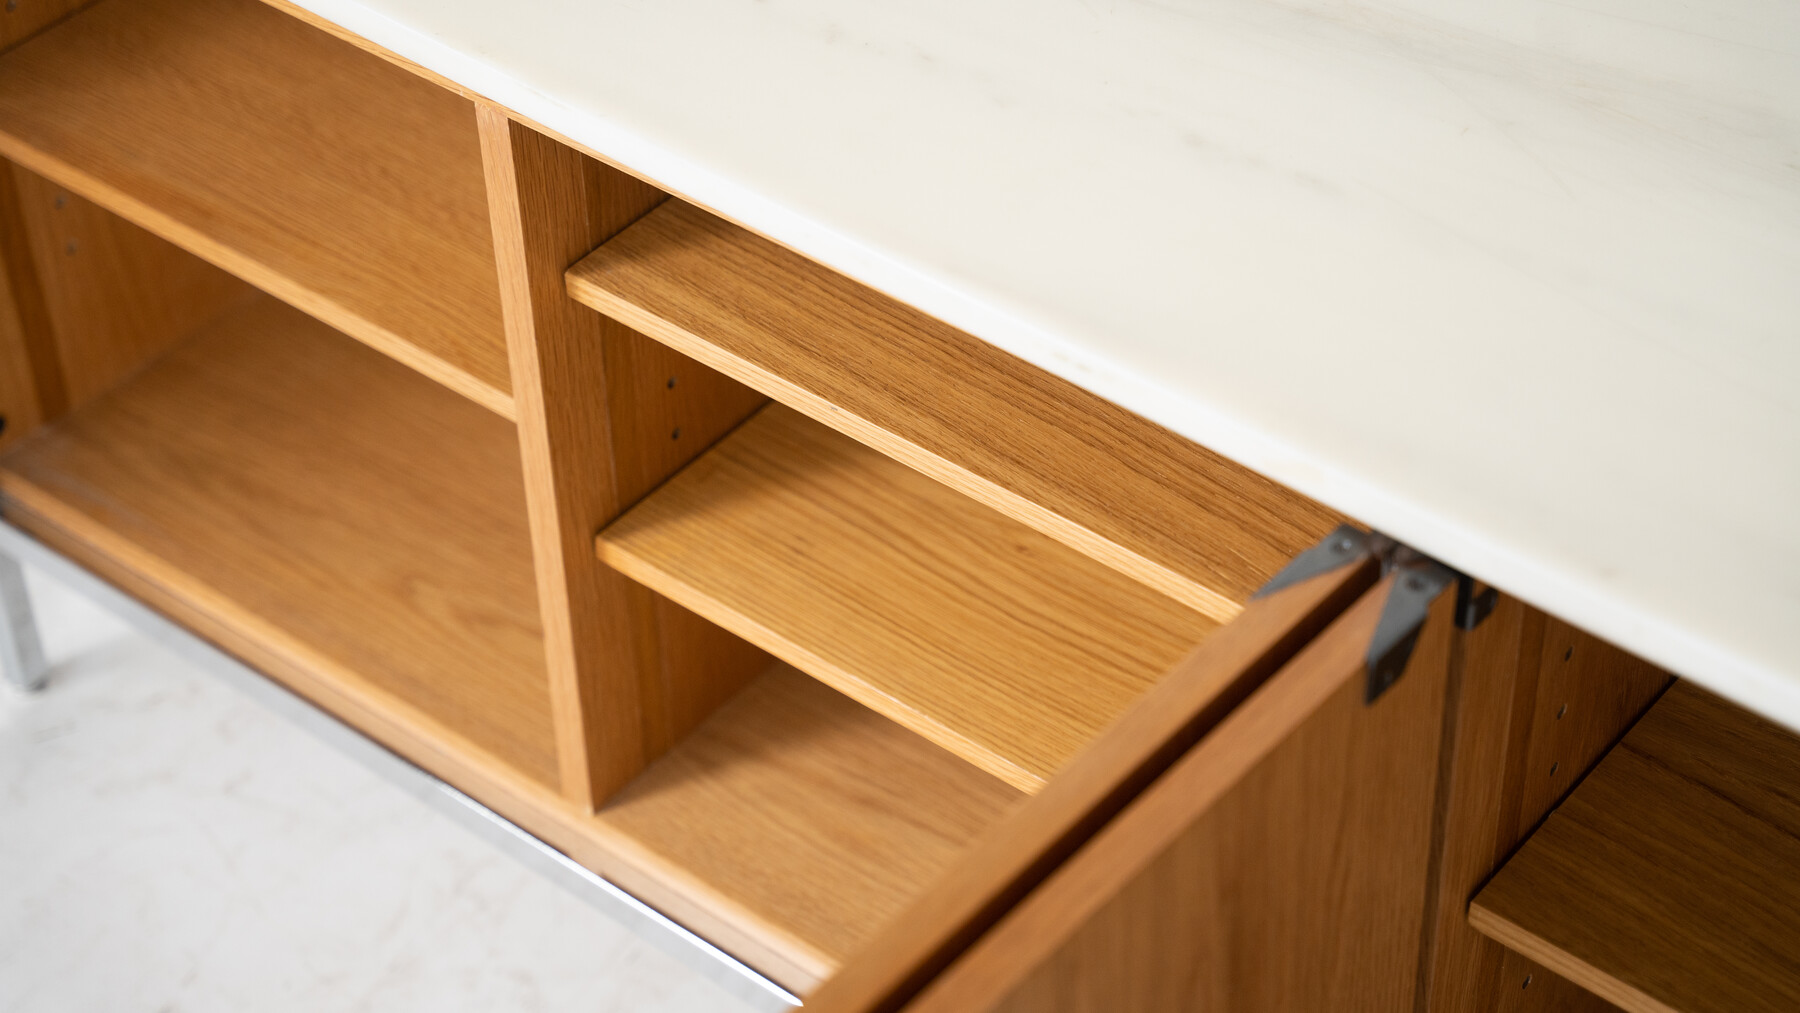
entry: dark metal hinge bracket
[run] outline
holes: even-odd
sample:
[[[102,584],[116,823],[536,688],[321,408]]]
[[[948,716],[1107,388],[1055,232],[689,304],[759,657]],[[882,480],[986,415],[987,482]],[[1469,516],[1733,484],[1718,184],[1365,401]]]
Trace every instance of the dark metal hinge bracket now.
[[[1453,581],[1458,586],[1454,614],[1458,629],[1473,629],[1493,610],[1498,594],[1491,586],[1477,592],[1475,580],[1387,536],[1344,525],[1295,558],[1253,596],[1258,598],[1374,555],[1380,562],[1382,575],[1396,574],[1365,654],[1365,703],[1372,703],[1402,677],[1433,604]]]

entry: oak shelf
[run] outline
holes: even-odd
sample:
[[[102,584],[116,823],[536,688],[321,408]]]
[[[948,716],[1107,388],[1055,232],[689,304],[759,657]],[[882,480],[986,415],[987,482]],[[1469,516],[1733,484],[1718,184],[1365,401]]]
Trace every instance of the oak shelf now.
[[[680,200],[668,200],[569,270],[566,283],[571,297],[1224,622],[1238,614],[1244,601],[1294,555],[1317,542],[1343,520],[1339,515],[984,342]]]
[[[1646,714],[1473,899],[1469,919],[1476,929],[1628,1011],[1768,1011],[1800,1009],[1800,737],[1687,683],[1677,683]]]
[[[1023,797],[1018,791],[785,664],[776,664],[729,701],[602,808],[593,819],[610,836],[624,837],[645,864],[665,868],[664,882],[695,882],[715,911],[736,911],[735,921],[793,971],[780,976],[799,991],[827,978],[868,939],[949,868],[969,842]]]
[[[0,506],[9,520],[261,667],[307,690],[313,682],[367,688],[432,736],[486,753],[543,784],[556,784],[556,759],[516,437],[513,425],[278,301],[254,292],[115,389],[17,445],[0,460]]]
[[[254,0],[103,0],[0,56],[0,154],[141,225],[509,418],[514,411],[474,106],[466,99]]]
[[[1216,627],[1218,622],[781,405],[771,405],[601,533],[597,548],[606,563],[1025,791],[1034,791]]]

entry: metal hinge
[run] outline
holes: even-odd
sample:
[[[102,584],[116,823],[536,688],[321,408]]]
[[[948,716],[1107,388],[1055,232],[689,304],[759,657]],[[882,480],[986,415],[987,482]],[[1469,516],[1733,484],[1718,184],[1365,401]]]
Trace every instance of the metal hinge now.
[[[1365,703],[1373,703],[1403,675],[1433,603],[1453,580],[1458,586],[1454,612],[1456,625],[1465,630],[1475,628],[1493,610],[1498,594],[1491,586],[1477,592],[1475,580],[1387,536],[1344,525],[1295,558],[1252,597],[1262,597],[1305,580],[1373,556],[1379,560],[1383,576],[1396,574],[1365,655]]]

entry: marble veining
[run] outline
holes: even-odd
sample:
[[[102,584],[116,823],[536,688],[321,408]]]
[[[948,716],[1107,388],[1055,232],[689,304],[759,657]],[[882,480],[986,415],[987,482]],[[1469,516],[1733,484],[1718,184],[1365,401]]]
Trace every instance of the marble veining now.
[[[1767,714],[1800,728],[1800,154],[1800,5],[1769,0],[1393,0],[1350,2],[1222,0],[875,3],[871,0],[532,0],[506,6],[414,0],[302,0],[302,5],[738,220]]]

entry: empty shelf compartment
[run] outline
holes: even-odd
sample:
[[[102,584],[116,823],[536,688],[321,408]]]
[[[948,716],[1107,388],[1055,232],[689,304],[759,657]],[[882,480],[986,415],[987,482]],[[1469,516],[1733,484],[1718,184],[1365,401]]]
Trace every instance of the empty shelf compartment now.
[[[1639,721],[1474,898],[1469,919],[1478,930],[1629,1011],[1686,1012],[1800,1010],[1800,737],[1690,684],[1678,682]]]
[[[1034,791],[1219,624],[1209,617],[781,405],[770,405],[600,534],[598,552],[613,567],[1025,791]]]
[[[783,663],[775,663],[605,805],[593,819],[608,837],[629,842],[625,850],[644,856],[639,867],[662,869],[664,908],[681,918],[682,902],[667,899],[672,885],[734,926],[732,937],[719,940],[801,994],[830,976],[872,936],[950,868],[969,843],[1023,797],[1017,790]]]
[[[1344,519],[1334,512],[1038,367],[677,198],[667,201],[570,268],[566,283],[571,297],[1224,622],[1291,557],[1323,538]]]
[[[500,418],[266,295],[255,292],[113,390],[20,442],[0,460],[0,506],[7,519],[300,691],[333,707],[350,698],[372,706],[426,743],[463,742],[545,785],[557,780],[549,695],[515,429]]]
[[[506,416],[514,411],[475,112],[472,102],[255,0],[102,0],[0,56],[0,153],[212,262]]]

